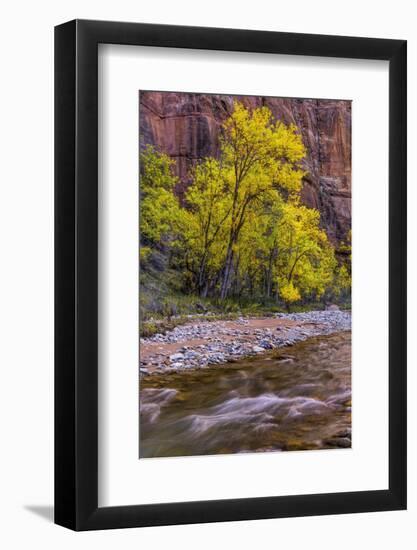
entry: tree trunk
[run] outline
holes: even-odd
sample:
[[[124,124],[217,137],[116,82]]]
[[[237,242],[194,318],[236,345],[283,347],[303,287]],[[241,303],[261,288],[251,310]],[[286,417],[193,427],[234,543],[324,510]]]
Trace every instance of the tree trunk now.
[[[199,266],[198,283],[198,287],[199,293],[202,297],[203,293],[203,289],[207,286],[206,284],[206,280],[205,276],[206,266],[207,256],[208,255],[204,254]]]
[[[279,285],[277,280],[275,294],[276,302],[278,305],[279,301]]]
[[[209,281],[206,281],[205,285],[200,294],[202,298],[206,298],[208,294],[209,286]]]
[[[268,266],[266,274],[266,292],[267,298],[270,298],[272,293],[272,278],[273,268],[274,262],[277,256],[277,249],[275,246],[270,252],[270,254],[268,260]]]
[[[227,296],[229,288],[230,280],[230,276],[232,271],[233,261],[233,246],[232,241],[230,241],[227,252],[225,265],[223,279],[222,283],[220,297],[223,301]]]

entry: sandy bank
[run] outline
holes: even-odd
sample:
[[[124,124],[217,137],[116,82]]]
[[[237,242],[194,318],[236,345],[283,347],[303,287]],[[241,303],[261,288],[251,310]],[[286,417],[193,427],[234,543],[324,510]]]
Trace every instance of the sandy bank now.
[[[271,349],[288,346],[311,337],[330,334],[351,329],[351,313],[343,311],[310,311],[312,312],[289,314],[278,314],[274,317],[260,318],[241,318],[232,321],[194,322],[180,326],[165,334],[158,334],[149,338],[142,338],[140,342],[140,375],[149,375],[153,373],[169,372],[187,369],[204,368],[212,365],[235,361],[242,357],[259,354]]]

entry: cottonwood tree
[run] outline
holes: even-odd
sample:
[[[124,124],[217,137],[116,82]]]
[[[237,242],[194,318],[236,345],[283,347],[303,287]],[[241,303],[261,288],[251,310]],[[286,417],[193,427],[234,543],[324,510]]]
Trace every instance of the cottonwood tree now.
[[[337,264],[333,248],[329,242],[325,231],[320,228],[320,215],[317,210],[309,208],[295,201],[286,203],[283,208],[284,212],[278,228],[278,240],[279,254],[277,258],[277,268],[276,281],[280,295],[288,306],[292,303],[298,301],[303,297],[309,295],[319,299],[323,296],[326,289],[332,282]]]
[[[194,167],[190,175],[191,181],[181,206],[174,191],[178,180],[172,174],[172,159],[152,147],[147,147],[141,156],[141,253],[153,248],[165,251],[169,256],[170,267],[182,277],[184,293],[225,300],[229,297],[244,297],[253,301],[272,300],[283,301],[289,308],[292,303],[306,299],[320,299],[326,291],[335,293],[350,286],[350,254],[345,254],[346,259],[343,265],[337,266],[334,249],[320,225],[320,213],[316,210],[302,205],[300,200],[303,172],[300,164],[305,155],[305,149],[297,127],[273,120],[270,110],[266,107],[250,110],[237,102],[231,115],[224,123],[219,158],[205,158]]]
[[[295,126],[287,126],[279,121],[273,122],[272,113],[266,106],[250,111],[237,101],[233,112],[224,125],[224,133],[221,143],[221,156],[222,164],[227,172],[227,192],[230,198],[231,206],[226,254],[220,293],[221,300],[227,297],[229,291],[236,249],[240,234],[252,207],[258,208],[263,201],[276,199],[280,189],[287,191],[289,194],[300,191],[303,172],[300,167],[300,161],[305,157],[305,149],[300,135]]]
[[[223,263],[227,226],[231,211],[231,206],[227,190],[227,182],[228,176],[227,171],[223,168],[218,160],[211,158],[207,158],[195,167],[192,176],[192,183],[185,194],[186,206],[186,212],[184,216],[185,245],[184,252],[187,267],[194,275],[195,287],[198,293],[204,297],[208,294],[210,287],[215,285]]]

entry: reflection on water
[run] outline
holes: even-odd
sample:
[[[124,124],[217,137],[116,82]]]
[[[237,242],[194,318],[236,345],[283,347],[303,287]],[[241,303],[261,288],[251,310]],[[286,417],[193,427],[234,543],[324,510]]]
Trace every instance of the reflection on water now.
[[[235,363],[203,370],[150,376],[141,380],[140,403],[140,458],[264,451],[278,451],[346,447],[350,447],[351,431],[351,332],[344,332],[335,335],[317,338],[257,357],[242,359]]]

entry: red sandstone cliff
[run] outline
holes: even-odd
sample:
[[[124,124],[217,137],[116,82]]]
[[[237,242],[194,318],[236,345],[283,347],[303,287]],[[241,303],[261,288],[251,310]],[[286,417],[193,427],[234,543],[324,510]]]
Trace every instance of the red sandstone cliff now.
[[[300,130],[308,153],[304,164],[308,174],[304,179],[302,196],[305,203],[320,210],[323,224],[332,240],[336,243],[345,237],[351,226],[351,102],[336,100],[297,99],[241,96],[233,96],[249,107],[268,106],[274,117],[287,123],[294,123]],[[152,144],[172,157],[176,162],[176,172],[181,182],[177,193],[182,193],[188,182],[188,174],[190,165],[207,156],[216,156],[219,151],[219,138],[222,123],[233,110],[233,97],[224,95],[156,92],[140,92],[140,142],[142,147],[146,144]]]

